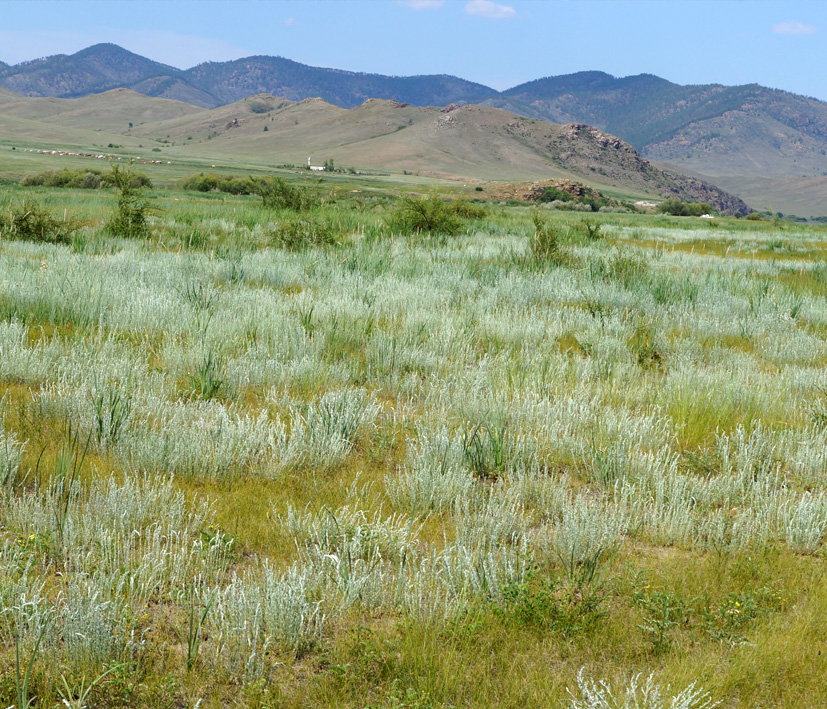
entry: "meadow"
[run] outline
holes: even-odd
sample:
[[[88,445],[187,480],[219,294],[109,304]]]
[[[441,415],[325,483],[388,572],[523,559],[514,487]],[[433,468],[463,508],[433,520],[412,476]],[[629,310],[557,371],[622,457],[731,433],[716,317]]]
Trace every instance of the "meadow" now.
[[[814,707],[827,705],[827,590],[823,549],[827,526],[827,231],[824,227],[720,218],[713,220],[630,214],[588,214],[496,204],[462,211],[456,236],[393,229],[394,193],[322,185],[309,212],[262,208],[258,197],[162,189],[149,192],[148,232],[141,238],[114,237],[104,226],[116,202],[110,191],[5,187],[3,210],[33,199],[73,227],[64,244],[0,238],[0,702],[2,706],[291,707]]]

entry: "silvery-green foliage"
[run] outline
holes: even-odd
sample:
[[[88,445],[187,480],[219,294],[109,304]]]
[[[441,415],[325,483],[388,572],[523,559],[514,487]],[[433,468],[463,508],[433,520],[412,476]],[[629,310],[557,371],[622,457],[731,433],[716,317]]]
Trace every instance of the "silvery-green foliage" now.
[[[513,545],[497,547],[485,546],[485,540],[480,540],[472,547],[458,542],[437,553],[431,562],[433,572],[452,596],[488,599],[499,598],[505,586],[525,582],[532,567],[532,554],[526,538],[522,537]]]
[[[779,508],[777,512],[781,534],[788,547],[794,551],[809,554],[816,554],[821,547],[827,528],[827,499],[823,493],[815,495],[808,491],[796,500],[786,500]]]
[[[549,534],[549,550],[563,566],[571,582],[584,576],[589,580],[596,577],[604,564],[610,559],[619,547],[629,527],[630,520],[628,512],[615,504],[607,504],[599,500],[593,500],[582,494],[573,498],[563,508],[561,516]]]
[[[286,437],[285,425],[278,421],[270,421],[265,411],[256,416],[236,412],[233,408],[213,401],[184,402],[180,401],[157,410],[153,417],[133,424],[123,435],[115,449],[134,471],[169,472],[191,477],[221,480],[245,473],[260,472]]]
[[[566,473],[557,476],[547,469],[538,467],[515,471],[504,476],[502,480],[504,494],[511,496],[525,508],[530,508],[537,514],[542,522],[558,518],[569,498],[569,479]]]
[[[206,621],[206,626],[214,641],[212,645],[212,658],[215,663],[229,673],[249,681],[263,676],[265,666],[264,659],[269,643],[263,632],[262,611],[258,588],[246,583],[237,577],[229,585],[204,594],[204,600],[212,598],[213,604]]]
[[[73,671],[77,672],[100,667],[123,656],[128,640],[128,630],[124,621],[125,615],[119,598],[111,597],[92,580],[77,576],[69,581],[56,603],[56,622],[49,635],[46,651],[60,657]]]
[[[92,432],[90,442],[106,451],[114,444],[129,425],[132,413],[132,396],[129,392],[130,388],[126,383],[85,381],[77,387],[68,384],[62,377],[58,382],[52,383],[41,390],[37,396],[37,404],[42,411],[48,412],[53,418],[65,417],[76,430]]]
[[[392,568],[382,556],[377,545],[372,539],[368,530],[356,528],[352,536],[340,540],[333,551],[317,544],[307,546],[301,550],[300,561],[313,575],[325,591],[331,613],[339,614],[357,603],[365,607],[382,607],[386,602],[388,585],[391,581]]]
[[[456,528],[456,542],[470,548],[492,548],[511,543],[517,543],[526,533],[529,523],[525,510],[516,495],[512,494],[500,484],[491,486],[487,495],[460,498],[455,501],[453,508],[453,515]]]
[[[95,577],[105,589],[117,589],[117,596],[143,603],[154,597],[182,588],[198,577],[213,584],[222,578],[231,560],[233,541],[218,531],[204,535],[214,517],[211,504],[196,502],[192,511],[188,509],[182,493],[174,489],[170,477],[156,482],[149,476],[128,476],[121,484],[112,478],[95,481],[87,493],[76,486],[68,499],[61,537],[63,545],[53,551],[65,571]],[[8,500],[3,510],[4,522],[20,534],[55,541],[58,537],[58,521],[54,513],[59,501],[53,496],[60,493],[52,485],[44,488],[36,487]]]
[[[468,470],[461,433],[449,434],[447,427],[434,430],[422,425],[418,427],[417,439],[409,439],[407,462],[401,471],[386,478],[387,492],[394,504],[407,508],[415,514],[449,508],[456,500],[468,497],[475,483],[472,473]]]
[[[86,509],[95,516],[101,527],[117,531],[129,532],[143,529],[155,523],[162,523],[172,529],[180,529],[184,527],[194,530],[204,528],[212,517],[212,504],[197,499],[191,512],[183,492],[175,488],[173,475],[154,476],[144,473],[125,476],[121,483],[113,477],[95,479],[90,486]]]
[[[632,676],[625,687],[619,690],[615,689],[607,682],[603,680],[596,682],[587,674],[585,668],[580,668],[576,679],[577,693],[567,689],[569,696],[569,708],[574,709],[711,709],[721,704],[719,701],[713,701],[708,693],[701,688],[697,688],[694,682],[675,695],[671,695],[670,686],[663,687],[655,682],[653,673],[642,681],[642,674],[637,674]]]
[[[357,433],[362,427],[375,420],[379,409],[373,398],[362,390],[344,390],[336,392],[328,392],[306,406],[292,409],[289,440],[280,439],[275,458],[281,468],[300,468],[318,470],[329,470],[340,466],[353,447]]]
[[[6,431],[0,419],[0,497],[9,495],[17,482],[23,452],[25,448],[25,443],[21,442],[15,433]]]
[[[733,553],[761,546],[775,537],[775,528],[772,520],[765,509],[754,510],[750,508],[738,509],[725,506],[714,510],[699,518],[693,530],[693,544],[720,553]]]
[[[307,570],[295,565],[282,574],[266,564],[256,579],[260,593],[261,613],[264,632],[270,643],[288,648],[298,653],[306,650],[319,640],[324,629],[325,617],[321,610],[321,602],[310,600],[310,595],[316,591],[315,585]]]
[[[377,552],[384,558],[399,557],[411,552],[417,544],[417,535],[421,526],[416,519],[400,514],[383,515],[381,508],[369,515],[363,510],[347,506],[334,510],[324,508],[314,512],[309,506],[300,512],[288,504],[285,515],[275,514],[274,519],[298,544],[317,547],[321,550],[335,552],[340,550],[356,537],[360,539],[363,546],[371,554]]]
[[[20,556],[11,544],[5,544],[0,560],[6,564],[3,568],[0,586],[0,636],[5,644],[12,646],[17,638],[23,651],[29,656],[42,632],[44,635],[52,623],[53,609],[47,601],[47,579]]]
[[[61,343],[55,339],[39,340],[35,343],[29,344],[27,328],[21,323],[13,320],[0,322],[0,379],[28,383],[33,383],[47,380],[54,372],[55,367],[63,355],[63,349]]]

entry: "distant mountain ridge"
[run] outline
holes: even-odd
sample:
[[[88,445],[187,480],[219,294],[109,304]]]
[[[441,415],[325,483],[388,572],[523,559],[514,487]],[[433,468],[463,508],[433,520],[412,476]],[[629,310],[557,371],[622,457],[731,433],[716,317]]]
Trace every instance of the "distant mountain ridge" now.
[[[0,85],[25,96],[80,97],[117,88],[128,88],[152,97],[173,99],[204,108],[217,108],[263,92],[296,101],[316,96],[345,109],[357,106],[369,98],[387,99],[418,106],[482,104],[557,123],[583,123],[624,139],[648,159],[663,162],[728,186],[759,184],[744,177],[776,180],[777,203],[795,205],[797,179],[827,179],[827,102],[753,84],[740,86],[707,85],[683,86],[650,74],[617,78],[601,71],[590,71],[538,79],[503,91],[448,75],[398,77],[313,67],[280,57],[256,56],[225,62],[207,62],[184,71],[137,55],[113,44],[98,44],[71,55],[57,55],[12,66],[0,64]],[[766,192],[738,192],[750,202]]]
[[[419,105],[444,105],[450,103],[477,103],[497,93],[489,87],[447,75],[397,77],[308,66],[282,57],[256,56],[225,62],[206,62],[187,70],[181,70],[143,57],[113,44],[98,44],[71,55],[58,55],[0,68],[0,85],[24,96],[74,98],[118,88],[128,88],[150,96],[185,101],[206,108],[213,108],[237,101],[251,95],[266,93],[297,101],[317,95],[329,102],[348,108],[358,105],[368,98],[386,98]]]

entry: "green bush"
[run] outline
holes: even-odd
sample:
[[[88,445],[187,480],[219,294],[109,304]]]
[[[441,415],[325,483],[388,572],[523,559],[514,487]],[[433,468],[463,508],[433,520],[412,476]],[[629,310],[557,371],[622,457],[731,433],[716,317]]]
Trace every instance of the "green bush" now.
[[[670,198],[663,201],[657,208],[657,212],[674,216],[700,216],[704,214],[708,214],[712,212],[712,206],[708,203],[692,203],[684,202],[676,198]]]
[[[209,192],[218,189],[221,178],[216,174],[212,173],[208,174],[201,173],[196,175],[191,175],[184,179],[182,183],[182,189],[201,192]]]
[[[545,188],[538,200],[541,203],[559,203],[554,205],[561,209],[563,204],[580,205],[586,211],[590,210],[595,212],[599,211],[600,207],[608,205],[611,201],[595,190],[588,190],[588,193],[578,197],[564,190],[549,186]]]
[[[317,246],[332,245],[338,243],[335,232],[329,227],[318,220],[307,217],[294,217],[280,222],[277,232],[271,233],[272,242],[276,245],[291,251],[298,251]]]
[[[255,193],[262,197],[262,205],[266,208],[273,208],[286,209],[298,212],[306,211],[313,206],[313,201],[306,189],[288,184],[282,177],[270,177],[266,178],[251,178]]]
[[[225,176],[214,173],[199,173],[185,178],[181,184],[181,189],[202,192],[217,191],[236,195],[247,194],[259,194],[255,179],[251,177],[237,177]]]
[[[399,200],[386,221],[389,227],[393,233],[402,234],[426,233],[435,234],[445,234],[451,237],[459,234],[462,229],[462,222],[460,217],[450,204],[436,195],[426,198],[405,197]]]
[[[77,171],[65,169],[57,171],[48,171],[24,177],[20,182],[21,186],[29,187],[34,186],[65,188],[98,189],[103,185],[102,173],[97,170]]]
[[[12,207],[0,214],[0,238],[50,243],[71,243],[72,235],[76,228],[74,222],[66,220],[61,221],[52,216],[44,207],[34,202],[24,200],[22,204],[16,208]]]
[[[573,230],[583,235],[587,240],[594,241],[600,240],[603,236],[602,230],[603,224],[599,222],[594,222],[587,219],[582,220],[574,225]]]
[[[562,236],[560,227],[545,221],[539,211],[535,211],[531,218],[535,229],[531,244],[531,251],[534,261],[543,264],[551,263],[556,264],[563,263],[564,255],[560,242]]]
[[[481,204],[476,204],[463,197],[454,200],[450,204],[450,209],[458,216],[463,219],[478,220],[485,218],[487,215],[487,210],[485,206]]]
[[[111,173],[104,176],[105,181],[119,192],[116,210],[106,225],[106,229],[114,236],[137,238],[148,236],[149,231],[147,220],[149,205],[142,197],[143,191],[142,176],[136,177],[128,167],[123,169],[118,164],[113,164]]]

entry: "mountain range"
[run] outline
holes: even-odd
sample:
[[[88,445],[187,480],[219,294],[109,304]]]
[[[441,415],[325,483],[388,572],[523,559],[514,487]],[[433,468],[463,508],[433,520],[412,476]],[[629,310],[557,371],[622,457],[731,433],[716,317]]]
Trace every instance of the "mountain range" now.
[[[58,55],[10,66],[0,64],[0,85],[25,96],[78,97],[122,87],[153,97],[173,99],[204,108],[217,108],[257,94],[272,94],[295,102],[316,96],[341,108],[354,108],[370,98],[386,99],[418,106],[436,106],[476,104],[504,109],[522,116],[554,122],[587,124],[622,139],[650,160],[656,160],[715,183],[760,206],[772,201],[777,209],[800,214],[827,214],[827,102],[753,84],[730,87],[717,84],[683,86],[649,74],[617,78],[602,72],[590,71],[538,79],[501,92],[479,84],[448,75],[397,77],[307,66],[281,57],[257,56],[226,62],[207,62],[183,71],[148,59],[111,44],[98,44],[71,55]]]

